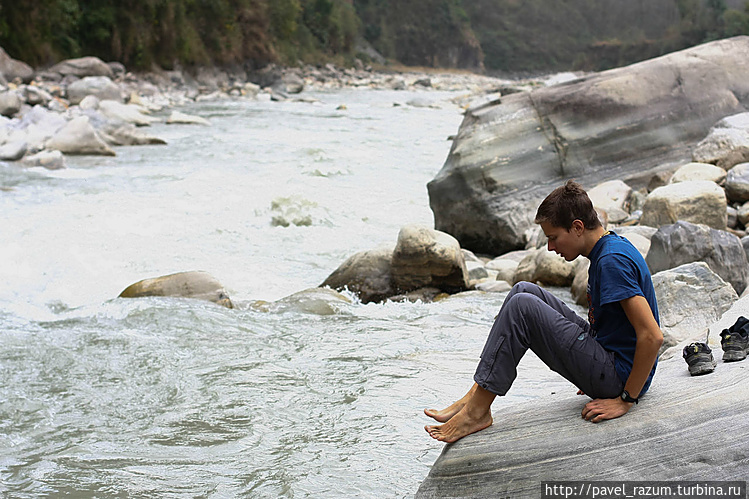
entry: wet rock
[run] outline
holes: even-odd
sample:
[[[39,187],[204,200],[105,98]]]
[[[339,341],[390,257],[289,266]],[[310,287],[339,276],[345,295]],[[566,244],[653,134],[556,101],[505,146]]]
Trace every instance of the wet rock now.
[[[505,293],[510,291],[513,287],[505,280],[497,280],[495,281],[488,281],[482,282],[476,285],[475,289],[479,291],[495,293]]]
[[[66,154],[115,156],[115,153],[97,133],[86,116],[80,116],[71,120],[59,130],[50,139],[46,141],[45,148],[58,150]]]
[[[23,158],[22,163],[24,166],[31,167],[43,167],[49,170],[56,170],[66,168],[64,155],[59,151],[55,150],[53,151],[42,151],[36,154],[30,155]]]
[[[14,79],[19,78],[24,82],[29,82],[33,78],[34,70],[27,64],[21,61],[16,60],[10,57],[5,50],[0,47],[0,75],[7,81],[13,81]]]
[[[78,104],[87,96],[92,95],[96,97],[100,100],[106,100],[123,102],[122,89],[109,78],[104,76],[92,76],[85,77],[68,85],[67,90],[67,96],[69,101],[73,104]]]
[[[332,288],[340,291],[346,289],[356,294],[363,303],[376,302],[382,301],[395,294],[391,280],[391,264],[393,248],[382,248],[357,253],[350,257],[319,286]]]
[[[200,271],[187,271],[143,280],[130,285],[118,297],[125,298],[133,298],[153,296],[190,298],[209,301],[228,308],[234,307],[222,284],[208,273]]]
[[[693,224],[688,222],[681,221],[672,225],[661,227],[655,234],[651,240],[651,246],[646,258],[647,263],[652,274],[688,263],[700,261],[704,262],[725,281],[730,283],[739,295],[746,286],[749,275],[749,266],[740,239],[729,232],[716,230],[704,225]]]
[[[697,332],[702,331],[729,309],[739,297],[733,287],[722,279],[703,262],[693,262],[671,269],[662,271],[653,275],[653,283],[656,293],[660,315],[660,323],[664,336],[663,350],[693,336]]]
[[[173,111],[167,119],[166,122],[168,124],[194,124],[206,126],[210,126],[211,124],[208,120],[199,116],[192,115],[184,113],[177,111]]]
[[[97,130],[100,135],[109,145],[118,146],[145,145],[166,145],[166,141],[158,137],[150,135],[144,132],[131,123],[122,124],[109,122],[100,129]]]
[[[748,201],[749,201],[749,163],[739,163],[734,166],[728,171],[725,184],[725,189],[726,195],[729,201],[742,203]]]
[[[468,288],[468,273],[462,252],[459,244],[452,236],[429,228],[415,225],[404,226],[400,231],[392,259],[392,281],[394,288],[400,291],[408,291],[424,287],[435,287],[447,292],[454,292]]]
[[[706,44],[626,67],[597,73],[568,83],[505,96],[501,103],[466,114],[450,153],[442,169],[428,185],[430,204],[435,216],[435,228],[454,235],[463,247],[482,253],[495,255],[524,247],[524,231],[533,224],[532,218],[539,203],[551,190],[569,178],[576,178],[587,189],[604,181],[618,179],[635,188],[643,186],[657,171],[666,171],[690,159],[689,147],[704,136],[718,119],[744,110],[749,102],[749,37],[737,37]]]
[[[24,102],[24,100],[18,92],[12,90],[10,91],[0,92],[0,115],[4,116],[11,117],[20,112]]]
[[[92,76],[103,76],[112,79],[114,74],[110,66],[97,57],[89,56],[80,58],[65,60],[49,68],[48,72],[57,73],[64,77],[67,76],[73,76],[81,78]]]
[[[272,309],[277,312],[290,310],[303,312],[318,315],[332,315],[338,313],[346,305],[350,304],[351,300],[340,293],[329,288],[322,288],[318,287],[304,290],[278,300],[271,305]]]
[[[710,181],[714,182],[719,185],[723,184],[726,178],[726,171],[722,168],[711,164],[691,162],[680,167],[673,175],[670,180],[670,183],[674,183],[697,180]]]
[[[699,224],[704,224],[716,229],[725,230],[727,225],[726,200],[724,190],[714,182],[704,181],[691,181],[672,184],[658,188],[649,194],[643,207],[643,213],[639,223],[649,226],[658,227],[665,225],[669,225],[681,220]]]

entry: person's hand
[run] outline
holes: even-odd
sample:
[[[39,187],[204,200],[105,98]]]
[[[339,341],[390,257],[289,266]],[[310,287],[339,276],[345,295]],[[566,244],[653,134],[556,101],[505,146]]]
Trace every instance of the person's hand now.
[[[596,399],[589,402],[585,405],[582,411],[582,417],[587,420],[596,423],[605,420],[617,418],[627,413],[633,403],[623,401],[620,397],[609,399]]]

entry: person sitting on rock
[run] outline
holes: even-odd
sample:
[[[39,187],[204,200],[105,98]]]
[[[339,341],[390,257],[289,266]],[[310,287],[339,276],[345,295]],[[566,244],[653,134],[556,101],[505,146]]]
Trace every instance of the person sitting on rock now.
[[[508,294],[491,329],[474,376],[475,383],[461,399],[442,410],[425,409],[425,415],[445,424],[424,427],[438,441],[452,442],[492,425],[491,405],[496,396],[506,395],[517,375],[516,366],[529,348],[545,363],[579,388],[578,394],[586,394],[592,398],[582,409],[582,417],[589,421],[598,422],[623,416],[649,387],[655,371],[659,349],[663,342],[655,294],[649,269],[640,253],[628,240],[603,228],[590,199],[582,187],[574,181],[569,181],[546,197],[539,207],[535,219],[548,239],[548,249],[571,261],[582,255],[590,260],[588,287],[588,321],[580,317],[559,299],[535,284],[524,282],[517,283]]]

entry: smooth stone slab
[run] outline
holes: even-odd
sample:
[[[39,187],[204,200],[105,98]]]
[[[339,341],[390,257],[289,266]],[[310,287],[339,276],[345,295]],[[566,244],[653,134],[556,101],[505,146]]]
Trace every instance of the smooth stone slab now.
[[[623,417],[595,424],[582,420],[580,413],[588,398],[574,393],[551,395],[547,398],[528,402],[494,415],[494,426],[446,446],[416,494],[417,498],[446,497],[541,497],[541,482],[546,481],[587,480],[617,481],[628,480],[744,480],[749,474],[749,360],[723,364],[721,349],[713,349],[718,364],[714,373],[696,377],[689,376],[686,364],[680,356],[661,362],[649,393]]]

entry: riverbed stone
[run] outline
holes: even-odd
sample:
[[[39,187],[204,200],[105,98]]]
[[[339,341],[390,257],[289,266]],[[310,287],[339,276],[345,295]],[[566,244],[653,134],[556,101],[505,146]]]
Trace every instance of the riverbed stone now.
[[[114,156],[115,153],[98,134],[91,124],[87,116],[79,116],[71,120],[53,135],[50,139],[46,141],[45,146],[48,149],[58,150],[66,154],[87,155],[95,155]]]
[[[531,282],[538,282],[547,286],[566,287],[572,284],[575,274],[575,263],[566,261],[564,258],[551,251],[541,250],[536,254],[536,260]]]
[[[703,180],[715,182],[716,184],[721,185],[725,182],[726,176],[726,170],[715,165],[704,163],[690,162],[678,168],[671,178],[669,183],[675,183],[696,180]]]
[[[102,138],[111,146],[151,145],[164,145],[168,143],[165,140],[159,137],[148,134],[141,129],[130,123],[121,124],[109,122],[97,131]]]
[[[741,163],[734,166],[728,171],[725,184],[725,189],[726,195],[729,201],[743,203],[749,200],[749,162]]]
[[[435,287],[446,292],[457,292],[468,288],[468,273],[463,255],[457,240],[448,234],[421,225],[407,225],[400,230],[392,258],[392,282],[395,289],[402,292],[425,287]]]
[[[721,363],[722,353],[719,347],[712,352],[720,364],[714,372],[705,376],[691,377],[681,356],[660,362],[650,389],[625,416],[597,424],[581,419],[580,414],[589,398],[576,395],[572,385],[568,392],[557,393],[494,410],[495,425],[445,446],[416,493],[416,499],[439,498],[487,498],[492,497],[537,498],[542,496],[542,482],[559,481],[607,481],[611,484],[627,481],[657,480],[671,482],[742,479],[749,475],[749,447],[736,443],[749,441],[749,427],[745,416],[749,408],[749,370],[741,362]],[[740,311],[749,317],[749,306]]]
[[[33,68],[24,62],[14,59],[8,55],[6,51],[0,46],[0,75],[7,81],[12,81],[17,78],[19,78],[24,82],[28,82],[33,78],[34,72]]]
[[[149,126],[153,123],[160,121],[159,119],[149,116],[145,113],[145,109],[139,106],[130,104],[126,104],[113,100],[100,100],[97,110],[110,119],[133,124],[136,126]]]
[[[609,222],[616,223],[623,221],[629,216],[629,201],[633,189],[621,180],[611,180],[597,185],[588,191],[588,195],[594,205],[597,209],[605,211]]]
[[[649,194],[643,207],[643,213],[639,223],[645,225],[655,227],[672,224],[680,220],[706,225],[719,230],[725,230],[727,226],[726,199],[724,190],[714,182],[706,181],[688,181],[659,187]]]
[[[658,304],[661,329],[664,335],[663,350],[693,336],[721,317],[738,299],[738,295],[732,286],[711,270],[705,262],[694,262],[656,273],[652,277]]]
[[[81,78],[88,77],[103,76],[110,79],[114,78],[114,74],[111,68],[103,61],[96,57],[89,56],[85,57],[65,60],[53,66],[47,71],[60,74],[62,76],[75,76]]]
[[[289,311],[302,312],[321,316],[332,315],[340,312],[342,308],[347,305],[351,304],[351,300],[341,293],[332,289],[318,287],[303,290],[273,302],[270,309],[276,312]]]
[[[67,88],[67,98],[73,104],[78,104],[87,96],[92,95],[101,100],[106,100],[123,102],[122,89],[109,78],[104,76],[92,76],[85,77],[70,84]]]
[[[19,161],[26,153],[28,146],[27,142],[24,140],[17,140],[0,145],[0,161]]]
[[[497,272],[496,280],[502,280],[512,284],[519,262],[510,258],[499,257],[492,260],[486,264],[486,268]]]
[[[24,101],[23,97],[15,90],[0,92],[0,115],[8,117],[12,117],[20,111],[23,105]]]
[[[737,37],[709,43],[647,61],[590,75],[568,83],[505,96],[500,102],[466,114],[442,169],[428,185],[430,204],[435,220],[435,228],[455,236],[462,246],[480,253],[494,255],[523,247],[525,230],[533,224],[533,216],[540,202],[549,192],[569,178],[576,178],[587,190],[603,181],[619,179],[636,189],[644,186],[656,171],[668,171],[691,160],[690,147],[705,136],[718,119],[743,111],[749,104],[749,37]]]
[[[749,133],[743,130],[731,128],[718,128],[711,131],[707,137],[697,144],[692,156],[693,160],[697,162],[710,163],[727,170],[739,163],[749,161]]]
[[[187,271],[158,277],[141,280],[129,286],[120,293],[119,298],[135,298],[152,296],[189,298],[208,301],[215,303],[228,308],[234,308],[232,303],[222,284],[209,273],[201,271]]]
[[[646,261],[652,273],[658,272],[692,262],[701,261],[705,263],[724,280],[732,285],[736,292],[740,294],[745,289],[749,275],[749,265],[740,240],[737,236],[729,232],[716,230],[704,225],[680,221],[675,224],[661,227],[652,238],[650,249],[647,254]]]
[[[25,156],[22,160],[22,165],[29,167],[43,167],[49,170],[55,170],[62,169],[66,167],[64,155],[58,150],[48,151],[44,150],[32,155]]]
[[[586,258],[578,258],[575,263],[575,272],[572,284],[570,290],[572,296],[576,304],[583,306],[589,307],[587,290],[588,284],[588,274],[590,266],[590,261]]]
[[[340,291],[346,289],[356,294],[363,303],[380,302],[395,294],[391,278],[391,270],[393,247],[386,247],[358,252],[350,257],[331,274],[325,280],[320,286],[327,287]]]
[[[24,85],[22,92],[26,103],[32,106],[38,105],[45,106],[53,99],[53,96],[45,90],[34,85]]]
[[[206,126],[210,126],[211,124],[208,120],[199,116],[193,115],[188,114],[177,111],[173,111],[167,119],[166,122],[168,124],[194,124]]]

